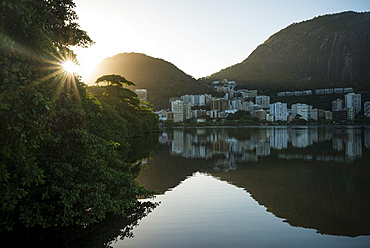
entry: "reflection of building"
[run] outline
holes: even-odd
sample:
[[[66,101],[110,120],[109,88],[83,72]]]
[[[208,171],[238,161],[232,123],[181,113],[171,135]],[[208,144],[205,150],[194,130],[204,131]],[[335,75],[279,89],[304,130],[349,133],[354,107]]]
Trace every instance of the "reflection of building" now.
[[[268,156],[272,153],[271,152],[270,146],[268,142],[260,142],[256,144],[256,155],[259,156]]]
[[[281,127],[277,127],[273,129],[273,134],[274,135],[270,136],[270,146],[273,148],[280,150],[288,147],[289,136],[287,130],[287,128]]]
[[[353,159],[357,157],[361,157],[362,155],[362,144],[361,129],[355,128],[351,129],[347,129],[347,138],[345,142],[346,147],[345,154],[349,159]]]
[[[214,158],[218,158],[214,169],[227,170],[231,170],[236,168],[239,162],[257,162],[261,156],[277,156],[272,150],[285,150],[279,153],[279,158],[289,159],[312,160],[341,163],[344,162],[351,162],[362,156],[362,133],[360,128],[334,128],[303,126],[298,128],[290,127],[280,127],[252,128],[243,130],[243,140],[238,140],[239,136],[235,134],[235,129],[175,129],[167,133],[163,133],[160,139],[161,144],[169,145],[171,155],[180,156],[187,158],[201,158],[205,159]],[[320,154],[314,154],[315,149],[307,149],[298,151],[298,148],[313,146],[317,143],[323,142],[332,140],[332,146],[327,147],[328,151],[320,149]],[[365,147],[370,148],[370,129],[364,129]],[[311,152],[305,155],[306,150]],[[297,149],[288,149],[292,147]]]
[[[171,153],[180,155],[183,151],[184,147],[183,136],[183,132],[180,130],[174,130],[173,135],[173,141],[171,143]]]
[[[337,151],[343,151],[344,149],[344,142],[345,136],[342,131],[341,129],[334,129],[333,132],[332,144],[332,148]]]
[[[218,171],[219,170],[227,171],[232,170],[236,170],[237,166],[235,159],[235,154],[230,152],[226,154],[226,159],[218,159],[215,164],[213,168],[213,169]]]
[[[313,144],[313,140],[311,136],[312,129],[307,129],[305,130],[299,130],[299,132],[297,132],[291,133],[291,138],[292,146],[300,148],[307,147]]]
[[[212,151],[217,152],[221,152],[228,151],[229,149],[229,144],[225,142],[227,141],[222,140],[219,140],[215,141],[211,143],[211,147]]]
[[[370,148],[370,130],[369,128],[365,128],[364,131],[364,144],[366,148]]]
[[[337,151],[343,151],[344,149],[344,141],[341,139],[337,138],[333,138],[332,143],[333,149]]]

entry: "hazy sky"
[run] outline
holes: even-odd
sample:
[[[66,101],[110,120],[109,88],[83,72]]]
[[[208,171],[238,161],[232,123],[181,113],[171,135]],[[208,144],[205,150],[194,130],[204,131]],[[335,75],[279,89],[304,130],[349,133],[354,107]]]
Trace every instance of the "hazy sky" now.
[[[156,58],[161,58],[172,63],[186,73],[196,78],[207,76],[220,70],[240,62],[247,58],[254,49],[265,41],[273,34],[294,22],[300,22],[321,15],[351,10],[361,12],[370,11],[370,0],[227,0],[86,0],[74,0],[77,6],[76,11],[79,17],[78,22],[83,30],[87,31],[96,44],[88,49],[75,49],[81,65],[81,75],[85,77],[87,73],[104,58],[120,53],[131,52],[143,53]]]

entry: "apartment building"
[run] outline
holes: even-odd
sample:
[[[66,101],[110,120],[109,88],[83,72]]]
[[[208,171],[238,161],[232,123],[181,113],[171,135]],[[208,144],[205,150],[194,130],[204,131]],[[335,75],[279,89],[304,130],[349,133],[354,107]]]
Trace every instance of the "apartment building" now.
[[[345,105],[346,109],[354,109],[355,115],[356,115],[361,111],[362,107],[361,98],[361,94],[349,93],[345,95]]]
[[[262,95],[258,96],[255,97],[256,104],[261,106],[261,108],[266,109],[268,109],[270,104],[270,96]]]
[[[292,104],[292,115],[294,119],[297,115],[300,115],[302,119],[308,121],[310,117],[310,111],[312,108],[312,106],[305,104],[299,103],[295,103],[297,104]]]
[[[287,121],[288,114],[287,103],[275,102],[277,103],[270,104],[269,113],[274,116],[274,121],[279,121],[277,120],[283,121]]]

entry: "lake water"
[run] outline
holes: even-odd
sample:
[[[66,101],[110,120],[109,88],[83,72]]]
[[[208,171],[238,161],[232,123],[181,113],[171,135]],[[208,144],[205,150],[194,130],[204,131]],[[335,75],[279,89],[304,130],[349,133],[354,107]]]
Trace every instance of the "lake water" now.
[[[326,247],[370,247],[370,127],[340,126],[299,126],[295,127],[248,127],[171,129],[160,135],[160,144],[150,159],[143,161],[142,170],[137,180],[148,188],[159,192],[154,201],[160,204],[150,213],[141,219],[132,230],[133,237],[115,240],[110,246],[117,247],[172,247]]]

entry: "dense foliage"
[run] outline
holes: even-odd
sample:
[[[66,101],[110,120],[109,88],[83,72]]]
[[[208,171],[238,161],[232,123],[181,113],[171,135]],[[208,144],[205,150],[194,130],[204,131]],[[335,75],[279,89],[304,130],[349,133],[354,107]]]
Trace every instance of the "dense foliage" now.
[[[227,118],[223,122],[224,125],[259,125],[260,123],[260,121],[256,118],[251,117],[250,113],[248,111],[240,110],[234,113],[230,113]]]
[[[95,106],[94,115],[91,119],[95,121],[90,122],[89,128],[92,132],[101,137],[108,140],[111,140],[120,144],[118,150],[122,151],[123,148],[128,145],[127,142],[132,144],[133,138],[137,139],[137,137],[149,132],[158,130],[158,117],[152,113],[146,104],[142,103],[134,92],[126,88],[121,87],[124,85],[134,85],[132,82],[128,81],[123,77],[118,75],[106,75],[101,77],[97,81],[98,86],[92,86],[87,89],[93,98],[99,102],[99,107]],[[125,157],[130,160],[130,156],[126,156],[129,149],[123,149]],[[107,84],[99,87],[100,82],[106,82]]]
[[[61,63],[67,59],[74,60],[74,56],[70,49],[71,46],[87,46],[93,43],[85,31],[81,30],[76,22],[77,16],[73,9],[75,5],[72,0],[6,0],[0,2],[0,95],[0,229],[12,229],[15,225],[28,226],[64,226],[78,224],[85,225],[103,219],[107,212],[120,213],[135,204],[137,195],[147,195],[151,194],[135,182],[137,168],[127,162],[130,144],[129,139],[157,129],[157,120],[149,110],[141,105],[135,94],[119,85],[109,85],[100,89],[106,93],[103,98],[86,92],[87,86],[80,82],[78,77],[62,70]],[[141,123],[141,125],[131,125],[132,121]]]

